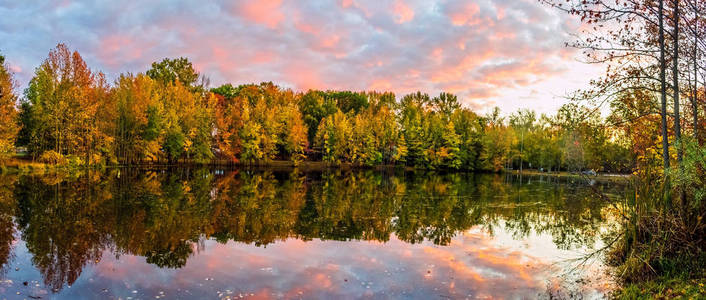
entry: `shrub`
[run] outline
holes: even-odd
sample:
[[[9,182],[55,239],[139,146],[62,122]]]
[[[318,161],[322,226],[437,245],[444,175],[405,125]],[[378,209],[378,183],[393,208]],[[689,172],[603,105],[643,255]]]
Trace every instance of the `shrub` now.
[[[80,167],[84,165],[84,162],[82,158],[81,160],[81,157],[74,155],[70,155],[65,158],[67,158],[68,166],[71,168],[76,168]]]
[[[55,151],[51,150],[43,153],[40,156],[38,160],[41,162],[48,164],[57,165],[63,165],[67,164],[67,159],[61,154]]]

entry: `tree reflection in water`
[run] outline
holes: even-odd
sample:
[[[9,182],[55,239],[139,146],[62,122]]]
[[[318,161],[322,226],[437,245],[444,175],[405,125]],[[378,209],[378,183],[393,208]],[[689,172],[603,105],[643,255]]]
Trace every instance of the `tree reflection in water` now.
[[[13,243],[18,233],[32,256],[32,262],[41,273],[46,284],[55,291],[75,282],[87,264],[97,263],[106,251],[116,256],[127,255],[144,256],[148,263],[165,268],[182,268],[191,256],[203,249],[206,238],[223,243],[233,241],[264,246],[285,239],[358,240],[389,241],[392,235],[408,243],[427,241],[446,246],[460,232],[478,225],[492,234],[497,225],[511,231],[514,238],[520,239],[534,232],[550,234],[559,249],[593,245],[607,205],[591,195],[588,189],[550,181],[551,177],[524,177],[521,182],[509,175],[496,175],[383,172],[374,171],[278,172],[251,170],[221,172],[205,169],[155,170],[151,171],[122,169],[73,177],[51,176],[3,176],[0,185],[0,263],[4,266],[11,260]],[[599,189],[615,189],[615,186],[599,185]]]

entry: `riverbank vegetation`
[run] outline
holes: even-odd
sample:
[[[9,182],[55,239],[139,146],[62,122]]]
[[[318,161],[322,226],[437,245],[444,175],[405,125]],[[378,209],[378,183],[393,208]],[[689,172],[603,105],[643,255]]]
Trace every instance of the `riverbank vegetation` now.
[[[614,127],[631,138],[632,151],[637,155],[631,193],[626,196],[622,211],[623,228],[608,239],[611,244],[609,262],[616,266],[616,275],[626,283],[626,288],[617,296],[621,298],[664,297],[703,295],[703,284],[706,271],[706,181],[706,158],[703,110],[706,103],[706,55],[706,21],[704,17],[706,2],[697,0],[613,1],[563,1],[542,0],[546,3],[581,18],[583,25],[577,40],[569,45],[583,49],[587,62],[605,64],[607,68],[605,76],[592,82],[592,87],[574,94],[575,101],[610,106]]]

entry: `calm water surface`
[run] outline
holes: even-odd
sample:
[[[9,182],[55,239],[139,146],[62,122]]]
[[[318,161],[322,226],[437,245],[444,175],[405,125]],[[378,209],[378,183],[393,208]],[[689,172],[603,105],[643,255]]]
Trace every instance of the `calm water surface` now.
[[[603,298],[610,284],[599,260],[581,268],[575,260],[602,246],[601,234],[612,226],[610,204],[598,199],[587,186],[552,177],[364,171],[299,172],[286,171],[162,170],[122,170],[76,176],[0,176],[0,299],[167,299],[310,298],[527,299],[558,297]],[[620,194],[620,187],[602,184],[594,187],[612,194]]]

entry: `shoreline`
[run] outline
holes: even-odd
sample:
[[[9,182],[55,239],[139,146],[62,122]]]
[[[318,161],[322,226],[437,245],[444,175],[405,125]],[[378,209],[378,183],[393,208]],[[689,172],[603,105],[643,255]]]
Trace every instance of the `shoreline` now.
[[[69,173],[96,170],[118,169],[129,168],[141,169],[198,168],[255,169],[265,169],[279,171],[299,170],[304,172],[336,170],[348,171],[355,170],[400,171],[420,171],[489,174],[522,175],[533,176],[546,176],[559,178],[580,180],[589,179],[601,182],[617,182],[630,178],[633,174],[599,173],[595,175],[585,175],[580,173],[564,171],[544,172],[537,169],[525,169],[521,172],[515,169],[506,169],[496,172],[484,170],[449,169],[430,169],[401,165],[379,165],[371,166],[348,163],[334,163],[319,161],[303,161],[295,164],[291,161],[279,160],[265,161],[253,163],[227,162],[217,160],[207,163],[186,162],[166,163],[154,163],[148,162],[127,165],[125,164],[98,166],[88,166],[56,165],[33,161],[19,157],[15,157],[0,163],[0,174],[38,175],[65,172]]]

